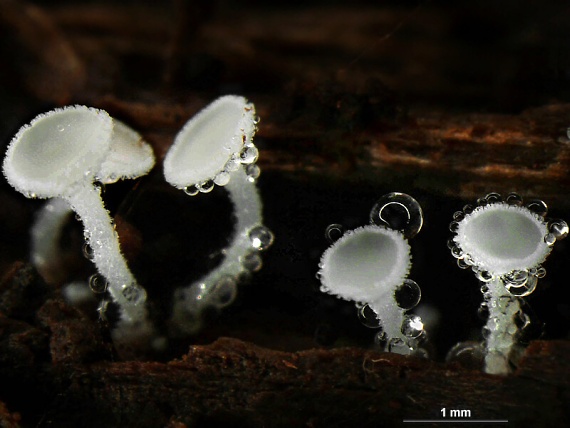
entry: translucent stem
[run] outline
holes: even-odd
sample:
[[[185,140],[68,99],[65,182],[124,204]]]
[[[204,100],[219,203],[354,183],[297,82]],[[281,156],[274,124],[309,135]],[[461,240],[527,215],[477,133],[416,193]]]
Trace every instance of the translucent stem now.
[[[515,343],[514,336],[518,330],[514,319],[516,314],[520,309],[520,304],[518,298],[512,296],[505,287],[503,281],[499,278],[495,278],[486,284],[489,288],[487,302],[489,313],[488,321],[485,327],[486,333],[485,372],[493,374],[507,374],[511,371],[509,365],[509,358],[512,348]]]
[[[35,221],[31,229],[31,249],[30,256],[33,263],[44,278],[49,283],[56,283],[62,276],[60,273],[62,263],[59,243],[64,224],[72,210],[69,204],[66,200],[59,198],[54,198],[47,201],[37,214]]]
[[[409,338],[402,333],[402,328],[405,318],[405,310],[399,307],[393,297],[393,291],[374,302],[369,303],[370,308],[376,313],[381,322],[383,331],[386,336],[386,350],[392,352],[408,355],[413,351],[409,345]]]
[[[191,333],[197,331],[200,327],[201,321],[200,312],[211,300],[211,294],[218,282],[228,277],[234,280],[244,271],[243,258],[254,250],[248,232],[254,227],[262,224],[262,203],[255,183],[249,179],[242,165],[231,176],[229,183],[225,187],[229,194],[230,199],[233,205],[236,222],[232,239],[230,245],[223,250],[224,258],[223,262],[205,276],[188,286],[178,290],[175,295],[173,318],[178,326]]]
[[[120,250],[118,236],[111,223],[111,219],[108,212],[104,207],[100,194],[100,190],[89,184],[77,186],[65,197],[74,210],[79,216],[83,222],[85,238],[92,250],[94,262],[98,271],[108,282],[108,290],[113,299],[120,306],[122,322],[134,322],[146,320],[145,302],[147,293],[137,284],[136,280],[130,271]]]

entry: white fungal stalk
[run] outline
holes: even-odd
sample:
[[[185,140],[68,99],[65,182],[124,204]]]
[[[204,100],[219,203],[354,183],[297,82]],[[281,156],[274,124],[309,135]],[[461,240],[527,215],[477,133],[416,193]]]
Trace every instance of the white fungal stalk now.
[[[201,327],[203,310],[210,305],[221,309],[230,304],[236,298],[238,277],[244,272],[260,270],[262,263],[259,252],[268,248],[273,243],[273,234],[262,223],[262,203],[255,183],[260,171],[256,163],[258,151],[252,141],[258,120],[254,106],[243,97],[235,96],[224,96],[214,101],[186,123],[177,136],[164,161],[164,174],[167,182],[193,196],[212,191],[215,185],[223,186],[227,190],[234,209],[234,215],[237,220],[230,245],[222,251],[225,257],[222,263],[202,278],[176,291],[174,299],[173,320],[177,328],[186,333],[194,333]]]
[[[418,345],[425,335],[420,317],[407,315],[406,312],[418,304],[421,294],[418,285],[407,278],[411,265],[410,248],[406,237],[412,237],[420,230],[422,223],[422,214],[418,202],[409,196],[401,193],[391,193],[381,198],[371,211],[371,220],[373,224],[348,231],[323,253],[319,266],[318,276],[322,282],[321,291],[334,295],[343,299],[358,302],[359,316],[365,325],[372,328],[383,328],[377,335],[377,341],[388,351],[405,354],[409,354],[418,350]],[[332,224],[327,230],[328,238],[333,231],[337,236],[342,233],[342,226]],[[403,299],[401,293],[407,294]]]
[[[486,372],[492,374],[504,374],[510,372],[509,361],[509,356],[512,349],[516,342],[515,338],[518,328],[515,322],[515,318],[520,309],[520,303],[518,298],[512,296],[507,290],[503,282],[500,278],[495,277],[487,283],[488,289],[486,299],[489,315],[487,322],[484,328],[484,334],[486,338],[485,367]]]
[[[563,220],[552,220],[548,223],[543,219],[547,212],[547,205],[541,201],[532,201],[525,206],[521,197],[514,193],[507,196],[503,202],[501,195],[493,192],[483,198],[479,199],[477,208],[469,205],[454,214],[454,220],[450,225],[450,230],[455,233],[450,244],[451,252],[461,268],[471,268],[483,285],[482,289],[485,300],[481,307],[489,312],[488,319],[483,331],[485,339],[485,371],[494,374],[508,374],[511,370],[510,355],[520,333],[515,320],[521,313],[520,299],[532,293],[536,287],[538,278],[545,276],[545,270],[541,266],[551,251],[554,243],[568,235],[568,227]]]
[[[30,257],[32,262],[47,283],[57,283],[62,276],[60,272],[62,265],[61,255],[59,247],[59,240],[66,221],[72,211],[67,201],[61,198],[54,198],[44,204],[40,211],[36,214],[35,221],[31,230],[31,242]]]
[[[67,202],[83,221],[86,239],[92,250],[94,262],[99,272],[108,282],[108,290],[120,309],[121,325],[145,325],[143,330],[147,328],[147,316],[145,307],[146,293],[137,283],[120,251],[118,237],[101,199],[100,188],[93,185],[94,180],[111,181],[127,176],[132,177],[147,171],[155,163],[150,147],[143,144],[139,136],[127,127],[115,121],[104,111],[82,106],[71,106],[39,115],[28,125],[21,128],[9,145],[3,166],[5,175],[9,183],[27,197],[58,198]],[[65,212],[63,206],[57,201],[57,209],[51,210],[52,218],[43,217],[34,229],[34,239],[40,253],[47,251],[45,247],[54,248],[54,241],[41,241],[42,227],[52,228],[56,236]],[[137,166],[124,157],[128,147],[139,147]]]
[[[122,310],[123,319],[128,322],[141,321],[145,316],[144,303],[146,299],[146,293],[143,288],[138,285],[136,280],[129,269],[120,249],[118,237],[110,221],[108,210],[104,208],[99,189],[96,189],[89,185],[80,185],[64,196],[83,223],[85,239],[92,251],[92,259],[98,271],[107,281],[109,285],[108,290],[114,301],[118,303]]]

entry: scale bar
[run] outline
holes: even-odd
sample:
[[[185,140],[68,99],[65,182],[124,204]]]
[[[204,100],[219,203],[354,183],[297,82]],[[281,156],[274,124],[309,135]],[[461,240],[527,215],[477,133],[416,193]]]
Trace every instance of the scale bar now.
[[[406,423],[508,423],[508,420],[500,420],[494,419],[496,420],[474,419],[463,419],[465,420],[457,419],[444,419],[446,420],[440,419],[404,419],[403,422]]]

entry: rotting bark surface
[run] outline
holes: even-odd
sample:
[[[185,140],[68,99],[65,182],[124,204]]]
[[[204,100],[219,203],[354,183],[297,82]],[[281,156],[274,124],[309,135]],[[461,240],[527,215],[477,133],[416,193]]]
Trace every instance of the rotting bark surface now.
[[[316,2],[309,6],[260,6],[252,1],[238,9],[232,2],[93,2],[0,0],[0,78],[5,91],[0,103],[2,141],[7,144],[18,128],[36,114],[58,105],[80,103],[102,108],[137,129],[151,143],[160,162],[183,122],[220,94],[236,91],[253,101],[262,119],[257,139],[265,220],[278,239],[264,259],[264,269],[240,290],[240,300],[195,337],[171,342],[172,349],[154,361],[121,361],[112,346],[106,326],[96,322],[93,306],[83,312],[62,302],[58,289],[67,281],[86,278],[93,269],[80,257],[82,233],[78,225],[70,226],[65,266],[49,288],[26,263],[28,231],[39,202],[27,201],[5,183],[1,183],[0,286],[0,426],[171,426],[314,426],[401,426],[404,419],[438,419],[441,408],[470,410],[473,419],[508,419],[511,427],[569,426],[570,380],[569,354],[570,296],[565,268],[570,253],[566,242],[557,245],[546,266],[548,273],[528,300],[546,326],[544,339],[530,343],[515,373],[504,378],[459,366],[370,351],[373,335],[358,324],[352,305],[320,294],[315,276],[319,256],[327,245],[322,236],[325,226],[338,221],[350,228],[364,224],[375,199],[391,190],[405,191],[419,200],[427,217],[424,229],[411,244],[415,255],[412,276],[422,287],[423,301],[436,308],[440,321],[432,336],[435,360],[440,361],[453,343],[469,338],[482,326],[475,313],[481,297],[474,277],[457,269],[445,246],[447,225],[454,210],[493,190],[547,200],[553,216],[570,220],[570,142],[565,134],[570,121],[570,80],[566,24],[570,18],[565,2],[555,1],[538,9],[479,1],[455,11],[429,1],[412,8],[363,1],[353,6]],[[179,225],[203,224],[221,210],[228,211],[227,200],[198,206],[207,214],[188,213],[158,172],[138,182],[109,186],[104,197],[115,217],[122,244],[137,278],[144,278],[157,314],[167,311],[170,290],[186,280],[185,270],[199,270],[232,226],[220,220],[221,238],[212,238],[210,227],[188,232]],[[188,251],[188,241],[205,255]]]
[[[236,426],[347,426],[353,424],[365,426],[397,426],[408,419],[438,419],[441,407],[470,410],[472,419],[509,419],[509,426],[553,426],[569,418],[567,403],[570,392],[569,342],[565,341],[535,341],[526,351],[515,373],[506,377],[485,375],[478,371],[421,359],[354,348],[316,349],[294,352],[275,351],[231,338],[221,338],[208,345],[194,345],[180,358],[167,362],[114,361],[110,348],[94,322],[59,300],[50,299],[41,304],[36,321],[29,323],[16,318],[25,317],[22,311],[11,311],[12,318],[0,317],[0,375],[4,381],[2,388],[12,392],[6,398],[9,403],[28,399],[32,413],[24,413],[23,421],[29,424],[34,416],[42,424],[57,426],[129,426],[154,427],[176,422],[189,426],[210,426],[215,423]],[[29,267],[20,266],[13,276],[3,283],[2,295],[17,287],[27,290],[37,281]],[[19,416],[8,411],[5,404],[0,415],[3,426],[18,426]]]

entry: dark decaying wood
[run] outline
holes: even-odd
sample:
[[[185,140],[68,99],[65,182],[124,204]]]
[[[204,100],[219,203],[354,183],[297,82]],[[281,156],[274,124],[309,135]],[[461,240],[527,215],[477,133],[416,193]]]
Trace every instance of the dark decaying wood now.
[[[441,407],[469,410],[473,419],[509,419],[509,426],[552,426],[567,420],[570,388],[569,341],[535,341],[526,351],[515,373],[506,377],[485,375],[480,372],[420,359],[354,348],[318,349],[295,352],[275,351],[235,339],[221,338],[209,345],[194,345],[183,357],[167,362],[113,362],[110,347],[92,321],[59,300],[48,300],[39,308],[36,325],[17,320],[25,312],[1,306],[12,318],[2,315],[0,322],[2,360],[0,375],[12,388],[12,396],[6,396],[8,401],[28,400],[32,415],[54,426],[162,426],[176,422],[191,426],[204,426],[216,423],[241,426],[348,426],[354,424],[365,426],[398,426],[406,419],[439,419]],[[2,296],[17,286],[29,291],[38,280],[27,266],[18,266],[14,275],[3,285]],[[4,408],[0,420],[7,426],[17,426],[18,417]]]
[[[503,378],[442,361],[446,351],[459,340],[476,339],[482,323],[475,316],[480,297],[474,277],[457,269],[446,248],[447,225],[454,210],[491,191],[520,193],[526,198],[540,197],[549,203],[552,216],[570,219],[570,141],[565,132],[570,123],[570,63],[567,24],[570,14],[563,0],[539,7],[477,1],[453,10],[429,1],[405,7],[399,2],[313,3],[207,2],[18,1],[0,0],[0,80],[2,84],[0,136],[4,147],[19,127],[38,113],[60,105],[79,103],[102,108],[140,131],[155,149],[158,170],[143,180],[108,187],[106,197],[130,265],[149,291],[156,320],[168,310],[169,290],[186,280],[186,272],[208,262],[211,228],[191,227],[220,210],[231,211],[222,196],[201,218],[186,212],[161,177],[160,163],[178,129],[196,112],[221,93],[241,93],[253,101],[262,120],[257,137],[265,220],[277,237],[274,248],[265,255],[263,270],[240,289],[240,299],[196,337],[172,341],[170,350],[158,356],[134,355],[139,361],[123,361],[111,343],[107,327],[97,322],[93,306],[84,311],[68,306],[58,293],[63,283],[87,277],[93,269],[80,256],[82,232],[77,224],[68,227],[66,264],[48,287],[28,263],[28,231],[39,202],[27,201],[2,181],[0,196],[0,426],[80,426],[195,427],[202,426],[281,427],[402,426],[404,419],[436,419],[441,408],[470,410],[473,419],[509,419],[508,427],[558,427],[570,424],[569,299],[565,267],[570,251],[566,242],[558,243],[546,266],[548,274],[529,301],[546,327],[544,338],[531,342],[514,373]],[[315,276],[319,257],[327,244],[321,236],[326,225],[339,221],[351,228],[366,223],[368,210],[379,196],[395,189],[412,194],[422,203],[427,221],[414,243],[414,277],[422,287],[423,299],[440,317],[432,335],[434,361],[370,351],[373,335],[357,323],[352,305],[321,295]],[[193,243],[191,269],[187,265],[188,241]],[[198,231],[175,230],[180,223]],[[220,221],[221,232],[232,227]]]

